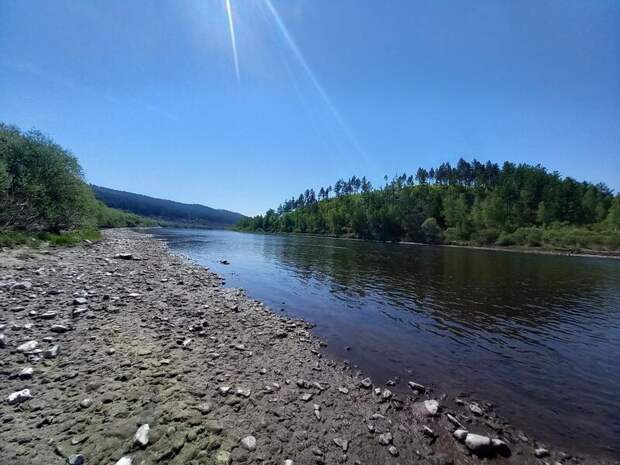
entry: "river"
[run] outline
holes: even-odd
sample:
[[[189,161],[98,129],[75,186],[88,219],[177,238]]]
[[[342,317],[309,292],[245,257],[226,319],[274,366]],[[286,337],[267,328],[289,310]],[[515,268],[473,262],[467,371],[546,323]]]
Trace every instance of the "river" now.
[[[409,379],[435,388],[435,392],[456,395],[462,392],[496,403],[499,414],[540,440],[573,453],[585,453],[620,458],[620,260],[500,252],[459,248],[374,243],[328,238],[252,234],[227,231],[179,229],[157,229],[150,232],[167,242],[173,251],[184,255],[224,276],[227,286],[244,288],[250,296],[263,301],[275,311],[315,323],[315,333],[329,343],[328,351],[335,357],[349,360],[379,383],[399,376],[403,387]],[[219,263],[224,258],[230,265]]]

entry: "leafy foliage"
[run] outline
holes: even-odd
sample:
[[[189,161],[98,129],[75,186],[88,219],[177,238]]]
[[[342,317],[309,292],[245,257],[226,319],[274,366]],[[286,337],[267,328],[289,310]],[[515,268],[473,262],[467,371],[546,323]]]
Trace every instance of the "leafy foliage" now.
[[[443,242],[447,243],[543,246],[570,248],[620,249],[620,196],[613,196],[612,191],[604,185],[577,181],[569,177],[563,178],[556,172],[550,172],[543,167],[505,162],[501,168],[496,164],[460,159],[454,168],[447,162],[428,170],[421,168],[413,175],[402,174],[389,181],[386,175],[384,186],[374,190],[366,178],[353,177],[348,180],[339,180],[331,187],[320,187],[318,197],[313,189],[308,189],[298,197],[287,200],[275,210],[268,210],[265,215],[240,220],[237,227],[242,230],[255,231],[308,233],[391,241]]]
[[[83,173],[76,157],[55,143],[48,137],[37,131],[22,132],[18,128],[0,123],[0,230],[4,231],[6,242],[19,241],[20,232],[46,232],[58,235],[62,231],[87,231],[99,227],[136,225],[145,223],[138,216],[112,210],[96,200],[93,193],[83,178]],[[71,241],[71,237],[57,241]]]

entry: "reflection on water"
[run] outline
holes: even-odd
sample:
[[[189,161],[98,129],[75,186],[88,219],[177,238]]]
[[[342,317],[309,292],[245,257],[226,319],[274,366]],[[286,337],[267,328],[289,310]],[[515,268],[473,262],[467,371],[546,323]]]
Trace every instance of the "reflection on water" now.
[[[226,231],[166,230],[153,231],[169,242],[171,248],[224,275],[228,285],[245,288],[251,296],[264,301],[273,308],[315,323],[317,333],[329,341],[331,351],[354,362],[380,382],[396,376],[435,386],[440,392],[471,392],[479,397],[497,402],[501,413],[538,437],[570,450],[620,455],[620,261],[496,252],[465,249],[371,243],[322,238],[247,234]],[[230,261],[230,267],[218,263],[223,257]]]

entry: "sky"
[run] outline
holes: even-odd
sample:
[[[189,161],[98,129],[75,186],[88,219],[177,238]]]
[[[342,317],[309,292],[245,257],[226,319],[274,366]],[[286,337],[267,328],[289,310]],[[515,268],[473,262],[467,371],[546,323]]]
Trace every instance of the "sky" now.
[[[538,163],[575,179],[604,183],[620,191],[620,2],[614,0],[430,1],[398,0],[230,0],[230,17],[226,0],[89,0],[0,0],[0,121],[42,131],[78,156],[89,182],[103,186],[236,211],[250,215],[261,213],[307,188],[331,185],[339,178],[365,175],[377,185],[387,176],[465,159]]]

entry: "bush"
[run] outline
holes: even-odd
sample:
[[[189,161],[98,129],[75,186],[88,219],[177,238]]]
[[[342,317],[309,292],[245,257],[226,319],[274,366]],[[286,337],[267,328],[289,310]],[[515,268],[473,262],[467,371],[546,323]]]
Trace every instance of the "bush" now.
[[[435,218],[430,217],[423,222],[421,226],[421,231],[426,241],[431,243],[440,242],[441,240],[441,229],[438,224]]]
[[[515,245],[516,243],[515,239],[512,235],[512,234],[504,232],[501,232],[495,244],[499,246],[508,246]]]
[[[488,245],[496,243],[500,235],[500,233],[497,229],[493,228],[485,228],[487,229],[482,229],[473,233],[471,237],[474,242],[481,245]]]

